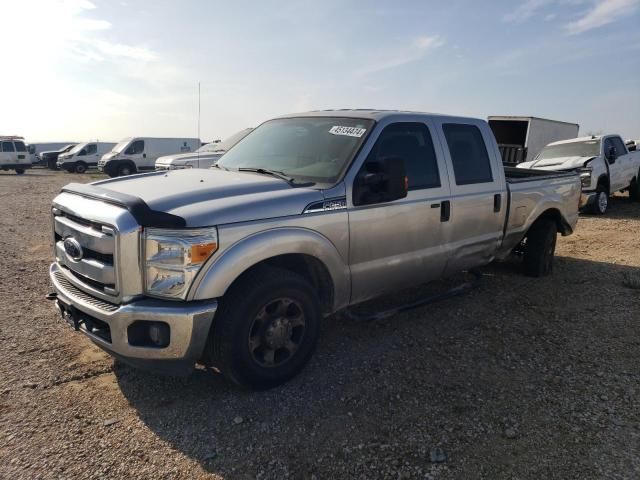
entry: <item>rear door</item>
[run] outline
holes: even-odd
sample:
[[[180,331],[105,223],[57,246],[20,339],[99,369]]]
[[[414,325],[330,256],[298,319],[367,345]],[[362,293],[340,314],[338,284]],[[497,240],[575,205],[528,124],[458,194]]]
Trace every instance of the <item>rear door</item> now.
[[[441,214],[441,208],[449,199],[449,189],[444,161],[436,153],[431,126],[424,122],[394,122],[384,127],[352,182],[357,182],[362,175],[370,171],[386,157],[398,157],[404,159],[408,184],[408,195],[404,198],[388,202],[371,201],[356,205],[352,196],[349,202],[350,265],[352,280],[352,302],[362,301],[380,294],[434,279],[441,275],[446,264]]]
[[[5,164],[13,164],[18,163],[14,145],[12,141],[2,141],[0,145],[1,147],[0,149],[2,153],[2,162]]]
[[[15,140],[14,143],[16,158],[17,163],[30,164],[31,162],[31,157],[24,142],[19,140]]]
[[[503,167],[490,132],[482,122],[471,120],[463,122],[444,118],[436,120],[449,172],[449,183],[451,194],[451,204],[450,217],[445,226],[445,234],[450,253],[445,273],[453,273],[488,263],[493,259],[502,238],[507,202]]]

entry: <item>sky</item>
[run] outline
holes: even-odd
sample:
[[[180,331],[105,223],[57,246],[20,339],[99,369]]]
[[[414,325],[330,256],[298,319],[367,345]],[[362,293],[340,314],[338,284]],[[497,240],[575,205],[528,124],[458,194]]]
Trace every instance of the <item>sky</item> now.
[[[640,0],[396,0],[392,1],[306,0],[184,0],[180,1],[114,0],[0,0],[2,60],[0,79],[0,134],[22,134],[28,142],[101,140],[114,142],[129,136],[197,137],[198,133],[198,82],[201,89],[200,137],[204,142],[224,137],[278,115],[307,110],[338,108],[376,108],[434,112],[485,118],[490,115],[527,115],[579,123],[581,133],[619,133],[625,138],[640,139]]]

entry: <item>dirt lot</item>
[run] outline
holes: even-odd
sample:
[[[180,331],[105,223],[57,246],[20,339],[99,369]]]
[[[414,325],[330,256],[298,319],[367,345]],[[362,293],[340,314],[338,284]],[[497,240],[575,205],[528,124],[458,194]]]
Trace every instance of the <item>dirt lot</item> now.
[[[554,277],[534,280],[520,275],[516,261],[485,267],[482,285],[467,295],[368,324],[332,318],[325,325],[317,353],[303,373],[284,387],[261,393],[239,392],[213,373],[199,369],[192,377],[180,379],[157,377],[121,366],[61,321],[52,304],[43,299],[49,288],[47,271],[51,256],[50,201],[64,183],[98,178],[34,170],[22,176],[0,173],[0,292],[0,478],[295,478],[410,478],[565,479],[640,478],[640,285],[630,288],[640,275],[640,205],[616,197],[607,217],[582,216],[575,236],[560,239]],[[400,294],[411,299],[443,284]],[[372,309],[392,302],[383,298],[366,307]]]

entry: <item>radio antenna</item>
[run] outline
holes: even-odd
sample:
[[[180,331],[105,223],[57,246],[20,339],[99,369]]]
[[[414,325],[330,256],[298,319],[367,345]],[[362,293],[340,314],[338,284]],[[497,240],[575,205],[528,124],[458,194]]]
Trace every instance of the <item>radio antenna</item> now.
[[[198,119],[197,126],[198,132],[197,139],[198,137],[198,142],[201,143],[200,136],[201,113],[201,89],[200,80],[198,83]],[[200,168],[200,154],[199,149],[200,151],[200,145],[198,145],[197,154],[197,160],[198,168]]]

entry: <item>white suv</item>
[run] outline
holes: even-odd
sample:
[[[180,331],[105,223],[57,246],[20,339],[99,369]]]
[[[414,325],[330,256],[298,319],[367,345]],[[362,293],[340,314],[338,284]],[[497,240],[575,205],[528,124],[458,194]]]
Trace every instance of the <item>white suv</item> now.
[[[19,175],[24,173],[26,169],[31,168],[31,161],[23,137],[11,136],[0,136],[0,169],[4,171],[13,170]]]

